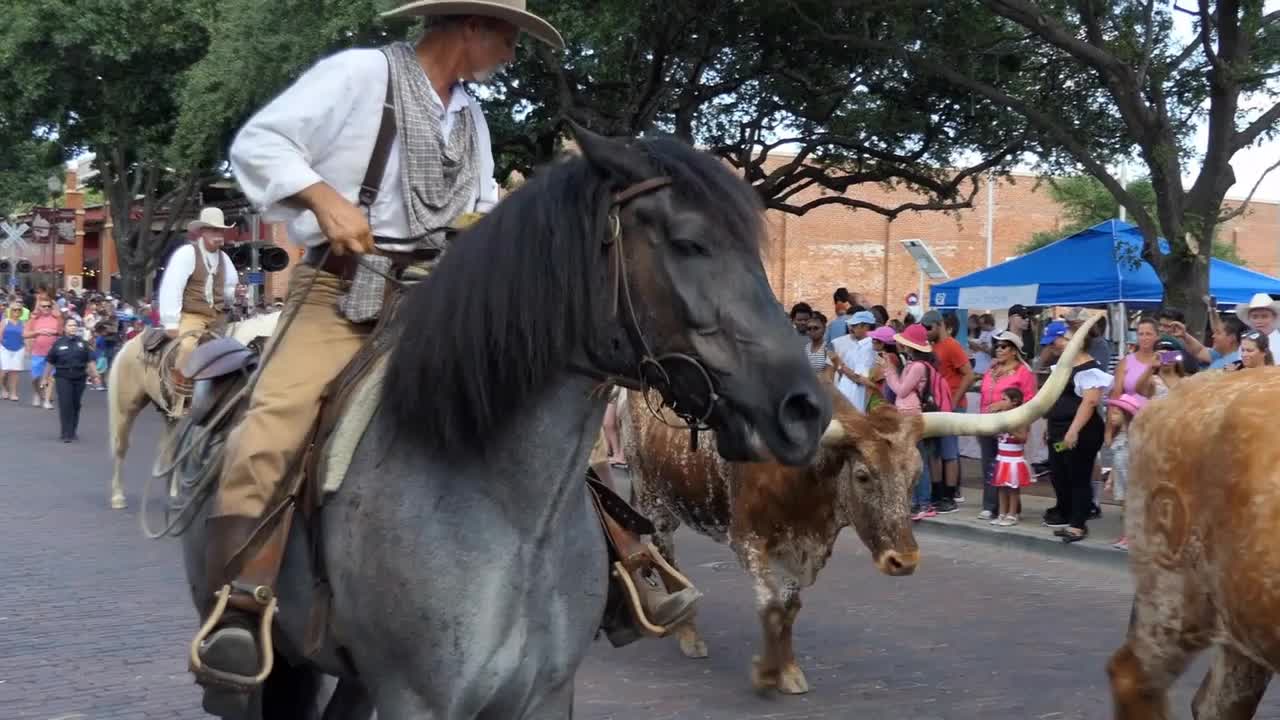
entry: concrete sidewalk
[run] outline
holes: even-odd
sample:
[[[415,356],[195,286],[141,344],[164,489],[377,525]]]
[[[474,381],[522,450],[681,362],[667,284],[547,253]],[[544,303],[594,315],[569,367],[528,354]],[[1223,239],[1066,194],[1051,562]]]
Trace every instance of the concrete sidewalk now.
[[[994,526],[977,516],[981,510],[982,489],[979,462],[964,458],[962,468],[962,484],[965,501],[958,512],[927,519],[916,524],[917,532],[945,535],[1009,546],[1081,560],[1124,566],[1128,564],[1128,553],[1110,546],[1121,535],[1123,528],[1122,507],[1109,501],[1109,493],[1101,501],[1102,517],[1088,522],[1089,537],[1076,543],[1065,543],[1053,534],[1054,529],[1042,525],[1043,512],[1055,503],[1051,485],[1046,480],[1034,484],[1021,493],[1023,509],[1018,525],[1007,527]]]

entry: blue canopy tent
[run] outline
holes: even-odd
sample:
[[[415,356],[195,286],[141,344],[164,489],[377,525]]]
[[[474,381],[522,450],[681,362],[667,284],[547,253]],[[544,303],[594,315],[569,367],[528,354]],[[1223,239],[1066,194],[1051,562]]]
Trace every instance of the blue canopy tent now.
[[[1117,220],[1109,220],[1024,255],[962,277],[931,286],[929,298],[933,308],[1006,308],[1015,304],[1034,306],[1125,304],[1136,306],[1160,304],[1162,297],[1162,285],[1150,264],[1139,258],[1143,238],[1136,226]],[[1280,280],[1221,260],[1210,258],[1210,292],[1221,306],[1247,303],[1255,293],[1262,292],[1280,295]],[[1161,250],[1168,251],[1167,243],[1161,238]]]

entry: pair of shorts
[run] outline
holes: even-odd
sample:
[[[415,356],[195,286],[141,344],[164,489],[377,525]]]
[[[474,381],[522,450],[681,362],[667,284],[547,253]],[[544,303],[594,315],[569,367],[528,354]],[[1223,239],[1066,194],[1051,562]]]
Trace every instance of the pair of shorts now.
[[[46,366],[46,356],[37,356],[33,355],[30,359],[31,360],[30,367],[31,375],[33,379],[38,379],[43,376]]]
[[[932,445],[931,450],[934,457],[939,457],[944,463],[959,460],[958,437],[954,436],[944,436],[927,441]]]
[[[8,372],[11,371],[21,371],[26,369],[26,352],[25,347],[17,350],[0,349],[0,371]]]

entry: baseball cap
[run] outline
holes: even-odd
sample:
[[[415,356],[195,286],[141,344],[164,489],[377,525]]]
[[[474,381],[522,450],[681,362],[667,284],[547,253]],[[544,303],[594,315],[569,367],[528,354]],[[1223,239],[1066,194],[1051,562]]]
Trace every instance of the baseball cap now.
[[[1177,351],[1181,352],[1183,349],[1181,342],[1171,336],[1165,335],[1159,338],[1155,346],[1155,350],[1168,351]]]
[[[929,327],[942,323],[942,315],[936,310],[930,310],[924,314],[920,320],[919,324]]]
[[[854,313],[846,323],[850,326],[863,324],[875,327],[876,323],[876,319],[874,314],[868,311],[860,311]]]
[[[896,344],[894,338],[895,332],[891,326],[881,326],[872,331],[869,335],[872,339],[881,341],[886,344]]]
[[[1030,317],[1030,313],[1024,305],[1018,304],[1013,304],[1008,310],[1007,315],[1017,315],[1026,319]]]
[[[1045,326],[1043,334],[1040,343],[1042,346],[1050,344],[1059,337],[1065,336],[1068,330],[1067,324],[1062,321],[1054,321]]]

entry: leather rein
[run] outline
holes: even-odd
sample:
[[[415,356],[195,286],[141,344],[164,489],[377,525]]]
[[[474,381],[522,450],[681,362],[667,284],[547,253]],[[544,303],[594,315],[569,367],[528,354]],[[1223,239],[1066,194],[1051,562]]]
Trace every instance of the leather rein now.
[[[668,176],[660,176],[641,181],[627,187],[612,196],[608,212],[609,231],[602,242],[611,254],[613,290],[612,316],[617,318],[621,309],[621,324],[638,359],[635,377],[621,376],[604,372],[592,367],[571,366],[572,370],[598,380],[643,393],[650,411],[661,421],[669,425],[660,411],[666,407],[683,421],[691,432],[691,446],[696,450],[698,432],[712,429],[706,423],[721,400],[716,384],[702,362],[694,356],[683,353],[669,353],[655,355],[640,328],[631,293],[619,213],[631,201],[670,186],[674,180]],[[706,387],[706,403],[701,412],[682,406],[680,398],[674,397],[674,389],[667,369],[669,365],[682,363],[694,368]],[[655,409],[649,402],[649,389],[657,389],[663,398],[662,407]]]

